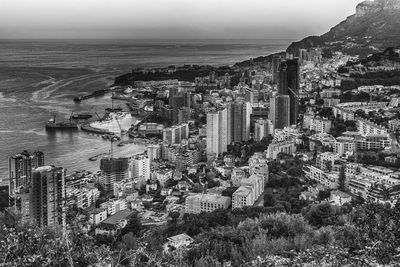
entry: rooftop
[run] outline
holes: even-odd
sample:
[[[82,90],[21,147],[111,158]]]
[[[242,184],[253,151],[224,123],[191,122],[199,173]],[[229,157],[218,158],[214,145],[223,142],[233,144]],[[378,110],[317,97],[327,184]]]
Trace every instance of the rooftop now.
[[[336,195],[341,197],[342,198],[351,198],[351,194],[350,196],[348,193],[340,191],[341,190],[334,190],[336,191],[331,191],[331,195]]]
[[[172,242],[177,242],[188,239],[193,240],[191,237],[184,233],[178,235],[176,235],[168,238],[169,241]]]
[[[98,214],[106,210],[102,208],[97,208],[92,210],[88,213],[93,214]]]
[[[233,194],[233,196],[237,195],[242,196],[246,196],[250,195],[252,191],[251,188],[250,188],[246,186],[240,186]]]
[[[131,216],[133,212],[128,209],[124,209],[126,210],[122,210],[109,217],[102,222],[102,224],[112,225],[114,226],[118,224],[122,221],[127,219]]]

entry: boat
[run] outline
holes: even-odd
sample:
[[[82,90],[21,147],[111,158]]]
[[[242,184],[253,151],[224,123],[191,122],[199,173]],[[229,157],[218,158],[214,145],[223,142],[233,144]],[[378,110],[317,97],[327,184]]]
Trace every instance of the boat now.
[[[82,119],[84,120],[92,118],[92,115],[87,113],[83,113],[79,114],[78,112],[78,114],[74,114],[72,115],[72,119]]]
[[[95,161],[100,157],[106,156],[108,154],[106,153],[103,153],[99,154],[89,158],[88,160],[91,161]]]
[[[92,93],[87,95],[79,96],[74,97],[73,101],[78,103],[84,100],[94,97],[101,96],[105,94],[111,90],[109,89],[100,89],[102,90],[97,90]]]
[[[105,110],[110,113],[115,112],[121,112],[123,109],[119,107],[115,108],[106,108]]]
[[[117,136],[114,134],[104,134],[103,133],[102,138],[105,139],[113,141],[119,141],[120,139],[121,138]]]
[[[77,130],[78,128],[77,124],[71,121],[71,117],[70,116],[70,120],[61,122],[56,122],[55,117],[56,116],[52,116],[48,121],[46,124],[46,129],[51,130]]]
[[[87,125],[81,125],[81,130],[89,133],[97,134],[101,135],[108,134],[115,134],[109,131],[110,130],[102,129],[98,128],[90,126],[91,125],[85,124]]]

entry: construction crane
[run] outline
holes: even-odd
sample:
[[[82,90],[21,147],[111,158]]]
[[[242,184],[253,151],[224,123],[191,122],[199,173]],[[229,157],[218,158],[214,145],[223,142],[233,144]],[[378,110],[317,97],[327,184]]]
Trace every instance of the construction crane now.
[[[117,122],[118,126],[120,130],[120,133],[122,139],[122,134],[123,136],[126,132],[127,131],[123,130],[116,114],[115,118]]]
[[[109,157],[110,159],[113,158],[113,143],[114,141],[118,141],[119,140],[117,136],[113,135],[115,136],[111,136],[110,139],[110,150]]]

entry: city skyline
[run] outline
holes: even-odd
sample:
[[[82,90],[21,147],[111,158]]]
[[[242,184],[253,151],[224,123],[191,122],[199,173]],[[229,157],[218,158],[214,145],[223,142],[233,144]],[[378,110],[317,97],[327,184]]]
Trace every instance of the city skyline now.
[[[214,39],[218,38],[235,39],[298,39],[308,35],[314,35],[321,34],[329,30],[331,26],[343,20],[348,16],[355,13],[354,7],[361,0],[323,0],[281,1],[269,0],[235,1],[221,0],[217,2],[209,1],[184,1],[180,0],[154,1],[141,2],[135,1],[119,0],[112,3],[104,0],[98,1],[88,0],[78,4],[74,2],[40,0],[24,2],[6,0],[2,2],[0,13],[0,38],[90,38],[116,38],[139,39],[155,38],[166,39]],[[179,12],[182,8],[186,12]]]
[[[0,15],[0,257],[4,266],[370,266],[394,266],[399,263],[400,232],[400,126],[400,0],[296,0],[208,0],[198,1],[176,0],[114,0],[59,1],[55,0],[1,0]],[[289,37],[293,39],[241,39],[262,36],[270,38]],[[154,36],[159,39],[137,39]],[[10,36],[23,39],[4,39]]]

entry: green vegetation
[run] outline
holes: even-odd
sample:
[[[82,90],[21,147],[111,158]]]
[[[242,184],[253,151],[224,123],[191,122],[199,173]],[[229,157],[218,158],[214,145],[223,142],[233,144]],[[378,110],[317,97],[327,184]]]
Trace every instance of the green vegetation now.
[[[378,85],[389,86],[396,85],[400,84],[400,71],[396,70],[396,71],[369,72],[364,74],[351,74],[351,78],[342,81],[341,88],[343,90],[349,90],[363,86]]]
[[[341,207],[325,203],[309,205],[298,214],[289,214],[276,208],[254,207],[230,211],[222,210],[198,215],[186,214],[181,223],[176,219],[163,226],[147,230],[145,235],[137,218],[132,219],[126,228],[120,232],[121,238],[110,242],[105,239],[95,239],[81,230],[77,223],[65,235],[61,229],[50,227],[40,229],[31,224],[21,222],[19,218],[9,213],[0,215],[0,258],[4,266],[166,266],[201,266],[211,263],[216,267],[228,262],[235,266],[256,266],[256,262],[266,264],[273,263],[277,266],[288,266],[308,264],[315,266],[342,266],[347,264],[351,266],[369,266],[375,264],[394,264],[400,260],[398,252],[400,245],[400,204],[393,207],[371,203],[352,205],[347,204]],[[184,232],[194,238],[194,243],[185,250],[177,250],[167,254],[160,253],[161,246],[169,236],[179,234]]]
[[[360,163],[368,165],[373,165],[387,167],[400,168],[400,161],[398,160],[397,160],[393,163],[387,162],[385,161],[385,157],[392,156],[398,156],[395,154],[391,154],[385,153],[381,151],[375,151],[369,150],[367,151],[358,151],[358,157],[357,162]]]

